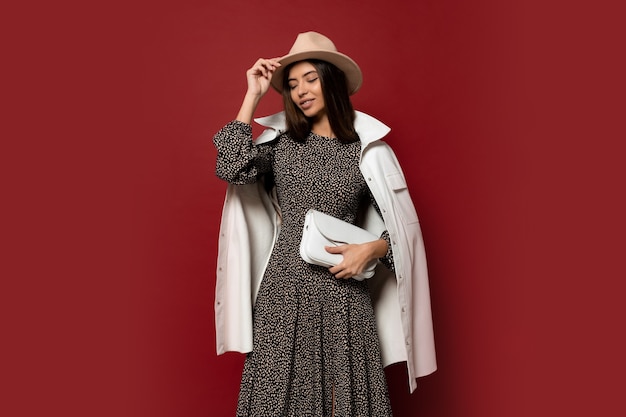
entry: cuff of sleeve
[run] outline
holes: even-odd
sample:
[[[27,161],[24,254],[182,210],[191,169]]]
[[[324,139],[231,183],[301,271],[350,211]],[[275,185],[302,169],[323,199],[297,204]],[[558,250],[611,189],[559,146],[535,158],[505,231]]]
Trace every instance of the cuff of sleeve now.
[[[393,272],[395,270],[393,258],[393,254],[391,240],[389,234],[387,230],[386,230],[381,234],[380,238],[387,242],[387,251],[386,255],[382,258],[380,258],[381,263]]]

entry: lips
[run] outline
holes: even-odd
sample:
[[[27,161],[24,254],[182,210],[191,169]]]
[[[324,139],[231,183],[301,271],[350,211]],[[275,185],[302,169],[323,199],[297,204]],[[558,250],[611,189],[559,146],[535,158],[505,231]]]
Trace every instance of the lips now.
[[[301,109],[306,110],[313,106],[313,99],[308,99],[300,102],[299,104],[301,108]]]

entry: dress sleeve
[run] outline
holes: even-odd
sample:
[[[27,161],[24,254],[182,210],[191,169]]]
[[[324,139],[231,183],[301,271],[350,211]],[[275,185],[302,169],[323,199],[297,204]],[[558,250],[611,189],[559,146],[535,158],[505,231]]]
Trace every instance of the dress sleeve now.
[[[236,120],[229,123],[214,135],[213,142],[217,150],[216,175],[221,179],[233,184],[247,184],[256,182],[261,175],[271,172],[273,159],[273,143],[268,143],[257,145],[252,141],[252,126]]]
[[[380,258],[379,259],[383,265],[385,265],[390,271],[395,271],[395,266],[393,256],[392,246],[390,237],[388,231],[384,230],[379,237],[387,242],[387,252],[384,257]],[[374,197],[370,191],[369,195],[372,203],[378,214],[382,217],[381,211]]]

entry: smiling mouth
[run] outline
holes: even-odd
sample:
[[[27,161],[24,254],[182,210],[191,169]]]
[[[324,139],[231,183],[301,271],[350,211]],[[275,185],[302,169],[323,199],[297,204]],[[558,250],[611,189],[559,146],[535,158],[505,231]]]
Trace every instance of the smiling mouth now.
[[[311,107],[313,102],[313,99],[308,99],[300,102],[300,107],[303,109],[307,109]]]

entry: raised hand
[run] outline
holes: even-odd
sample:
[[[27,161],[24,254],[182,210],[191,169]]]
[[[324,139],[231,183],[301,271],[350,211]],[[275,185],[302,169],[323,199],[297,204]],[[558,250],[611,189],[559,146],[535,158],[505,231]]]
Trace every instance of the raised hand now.
[[[261,58],[246,72],[248,87],[248,93],[259,97],[263,96],[268,91],[273,73],[280,65],[277,58],[267,59]]]
[[[281,66],[277,58],[268,59],[262,58],[257,60],[255,64],[251,68],[247,70],[246,74],[248,85],[248,89],[236,119],[242,122],[250,124],[255,110],[262,96],[268,91],[273,74],[276,69]]]

